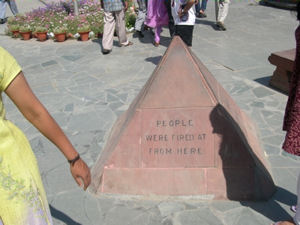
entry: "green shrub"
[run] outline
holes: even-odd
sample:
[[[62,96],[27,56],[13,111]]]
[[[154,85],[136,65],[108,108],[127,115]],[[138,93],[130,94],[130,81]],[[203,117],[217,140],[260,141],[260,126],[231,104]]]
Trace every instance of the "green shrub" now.
[[[57,27],[53,29],[53,33],[55,34],[66,33],[67,32],[67,28],[63,26],[61,27]]]
[[[20,26],[19,31],[22,32],[27,32],[32,31],[32,27],[31,29],[30,25],[22,25],[24,26]]]
[[[21,27],[17,24],[12,24],[8,26],[10,32],[11,31],[18,31],[20,28]]]
[[[47,28],[46,27],[38,26],[35,28],[35,32],[42,33],[43,32],[47,32]]]
[[[88,24],[80,24],[77,30],[78,33],[85,32],[90,32],[91,30],[90,25]]]
[[[131,13],[126,13],[125,22],[126,22],[126,26],[127,28],[131,28],[134,27],[136,19],[136,15]]]

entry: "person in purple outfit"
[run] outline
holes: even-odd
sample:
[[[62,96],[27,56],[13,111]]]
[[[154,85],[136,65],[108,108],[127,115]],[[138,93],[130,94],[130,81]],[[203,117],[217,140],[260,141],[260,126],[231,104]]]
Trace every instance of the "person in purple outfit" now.
[[[148,0],[147,15],[145,22],[145,24],[149,27],[154,28],[154,46],[158,47],[160,43],[160,34],[162,31],[162,26],[167,25],[169,24],[169,20],[167,8],[166,7],[164,1],[160,0]]]

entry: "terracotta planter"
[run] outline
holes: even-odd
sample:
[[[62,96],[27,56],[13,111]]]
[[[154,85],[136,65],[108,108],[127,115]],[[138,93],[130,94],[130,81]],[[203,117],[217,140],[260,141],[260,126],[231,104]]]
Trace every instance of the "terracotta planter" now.
[[[47,40],[47,32],[36,32],[36,36],[39,41],[43,41]]]
[[[87,32],[79,32],[81,41],[88,41],[89,39],[89,31]]]
[[[58,42],[62,42],[66,40],[66,33],[61,33],[57,34],[54,34],[55,36],[56,41]]]
[[[21,35],[24,41],[25,40],[29,40],[31,37],[32,32],[30,31],[26,32],[19,32]]]
[[[14,30],[16,31],[10,31],[12,32],[12,36],[16,38],[19,36],[19,30]]]

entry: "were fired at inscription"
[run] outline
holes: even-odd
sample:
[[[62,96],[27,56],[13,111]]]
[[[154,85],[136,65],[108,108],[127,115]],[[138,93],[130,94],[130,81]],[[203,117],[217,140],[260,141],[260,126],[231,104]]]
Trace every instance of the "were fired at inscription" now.
[[[145,137],[147,142],[148,141],[158,142],[169,141],[193,141],[197,139],[200,140],[205,140],[206,134],[204,133],[202,134],[195,135],[193,134],[174,134],[170,135],[164,134],[160,134],[146,135]]]

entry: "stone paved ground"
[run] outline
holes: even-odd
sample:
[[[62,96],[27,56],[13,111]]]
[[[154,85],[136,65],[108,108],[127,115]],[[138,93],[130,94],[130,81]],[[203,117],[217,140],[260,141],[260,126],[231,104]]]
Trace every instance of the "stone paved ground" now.
[[[8,118],[15,122],[26,134],[30,141],[37,157],[55,224],[82,225],[197,225],[262,225],[290,217],[289,205],[296,203],[296,182],[300,166],[299,160],[281,152],[281,146],[284,136],[281,128],[287,96],[269,87],[268,82],[275,68],[266,60],[272,52],[295,48],[294,31],[298,23],[295,16],[290,11],[258,5],[254,2],[232,0],[229,15],[226,21],[228,31],[224,32],[216,31],[213,26],[214,16],[213,2],[209,2],[207,12],[209,18],[198,20],[195,29],[192,50],[208,68],[238,104],[255,122],[262,146],[271,165],[274,179],[278,189],[273,198],[266,202],[208,201],[194,197],[176,198],[167,198],[109,195],[94,196],[88,192],[81,191],[70,176],[66,161],[59,152],[26,121],[8,99],[4,97]],[[93,166],[102,149],[110,128],[119,115],[126,110],[150,76],[170,42],[167,29],[162,32],[162,45],[156,49],[151,43],[151,34],[147,33],[145,39],[141,41],[129,35],[134,44],[131,48],[119,48],[116,40],[112,53],[106,56],[101,55],[100,39],[83,43],[75,40],[69,40],[63,43],[57,43],[50,40],[40,43],[35,40],[23,41],[4,36],[5,25],[0,25],[0,44],[15,56],[22,67],[32,89],[62,127],[89,166]],[[26,11],[25,3],[18,2],[20,11]],[[41,4],[33,0],[29,3],[33,6]]]

